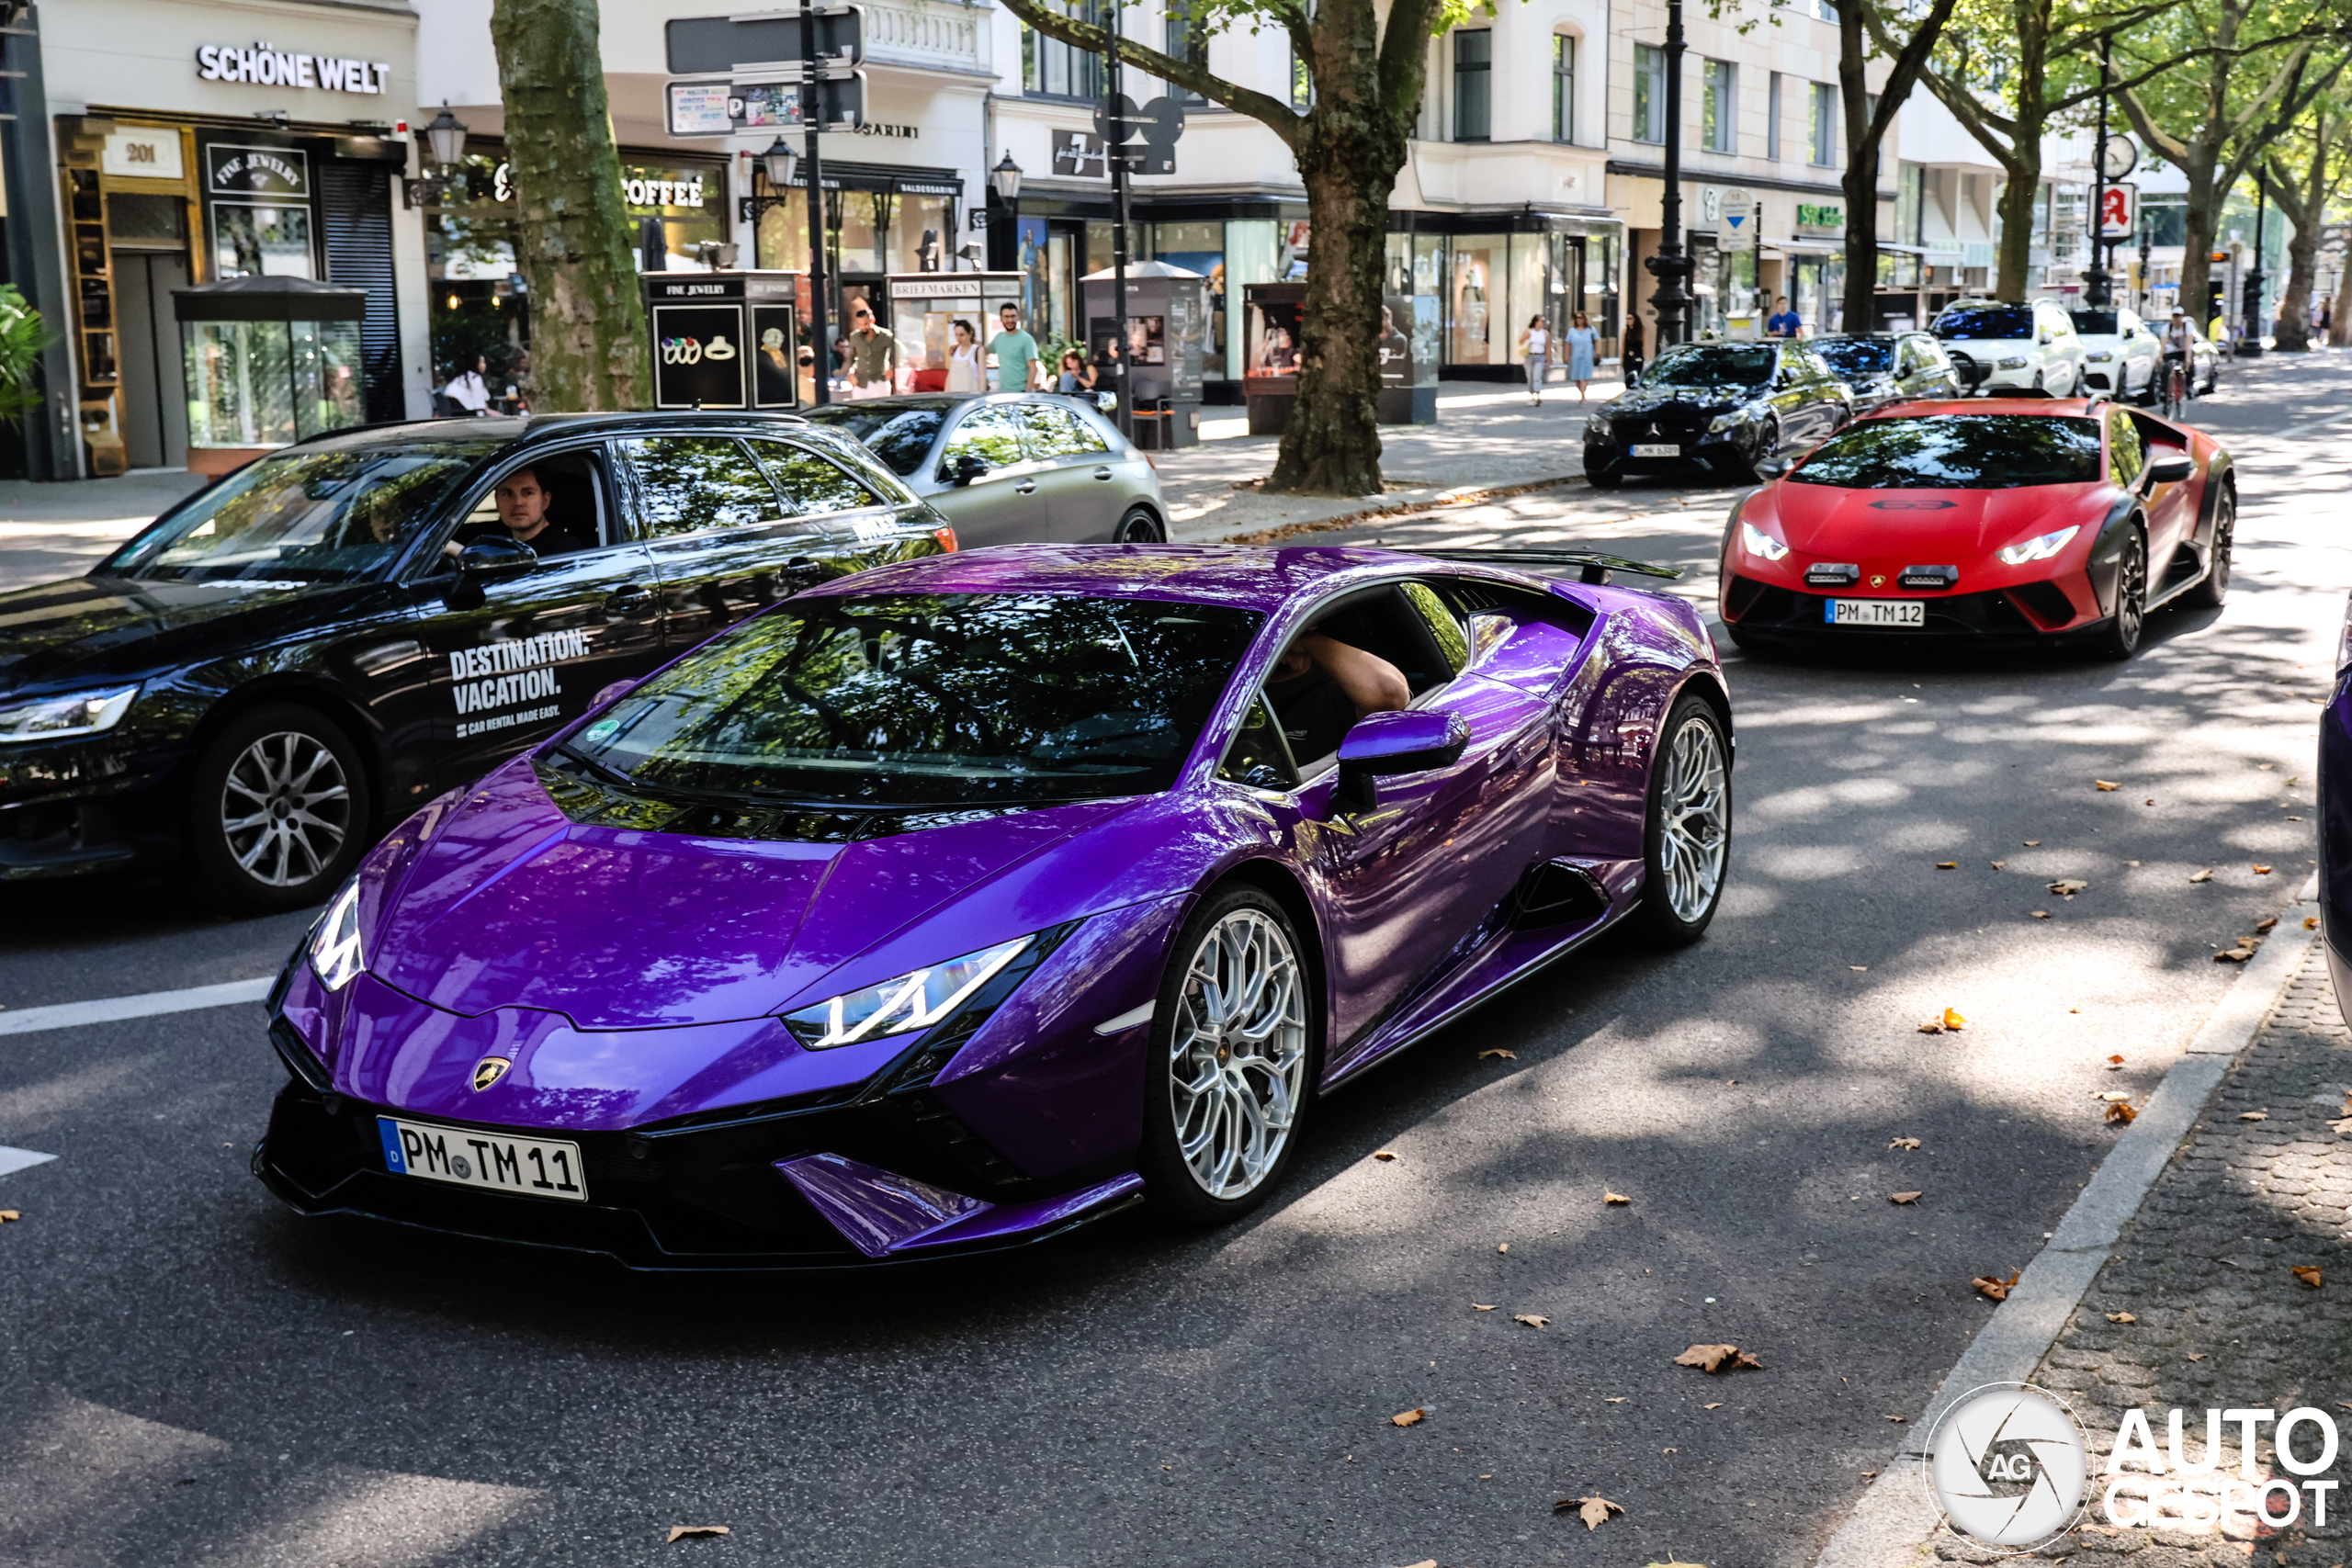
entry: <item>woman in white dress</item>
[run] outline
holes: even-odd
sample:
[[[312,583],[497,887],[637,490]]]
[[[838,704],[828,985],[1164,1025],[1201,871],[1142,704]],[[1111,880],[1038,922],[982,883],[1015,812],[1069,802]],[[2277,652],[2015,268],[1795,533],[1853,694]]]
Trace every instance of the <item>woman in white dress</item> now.
[[[944,389],[949,392],[980,392],[986,390],[986,378],[981,353],[973,326],[967,321],[956,320],[952,324],[952,342],[949,352]]]
[[[1540,406],[1552,353],[1552,336],[1543,315],[1537,314],[1531,319],[1521,339],[1532,405]]]

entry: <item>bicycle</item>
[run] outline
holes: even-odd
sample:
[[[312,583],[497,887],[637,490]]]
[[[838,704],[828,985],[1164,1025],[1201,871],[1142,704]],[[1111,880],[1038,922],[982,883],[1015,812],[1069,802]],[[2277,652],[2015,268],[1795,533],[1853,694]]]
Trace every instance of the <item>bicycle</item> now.
[[[2166,420],[2178,420],[2184,416],[2189,395],[2189,376],[2185,356],[2167,356],[2164,367],[2160,412]]]

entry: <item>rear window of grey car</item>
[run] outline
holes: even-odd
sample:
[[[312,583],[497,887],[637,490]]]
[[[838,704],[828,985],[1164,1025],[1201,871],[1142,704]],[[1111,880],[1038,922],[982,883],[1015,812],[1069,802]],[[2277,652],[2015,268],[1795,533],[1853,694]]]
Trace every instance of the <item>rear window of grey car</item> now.
[[[503,438],[334,449],[299,449],[264,457],[240,469],[109,557],[97,570],[101,574],[143,581],[205,581],[241,580],[335,583],[367,580],[400,556],[419,532],[439,519],[461,481],[481,459],[506,444]]]
[[[786,603],[715,638],[638,687],[558,750],[588,772],[658,797],[779,805],[920,807],[1035,804],[1165,791],[1176,775],[1263,617],[1231,606],[1011,592],[1000,593],[802,598]]]
[[[938,436],[951,405],[898,406],[874,410],[853,402],[806,410],[806,417],[821,426],[838,430],[860,442],[895,474],[902,478],[915,477]]]
[[[1788,477],[1795,482],[1854,489],[1947,489],[1986,490],[2088,482],[2100,476],[2099,424],[2090,418],[1966,414],[1861,421],[1832,437]]]

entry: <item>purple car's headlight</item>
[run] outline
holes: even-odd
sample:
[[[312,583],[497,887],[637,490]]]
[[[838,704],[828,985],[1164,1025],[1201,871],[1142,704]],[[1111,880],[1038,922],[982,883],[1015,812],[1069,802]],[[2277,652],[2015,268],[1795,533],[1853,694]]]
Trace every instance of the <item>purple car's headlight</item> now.
[[[785,1022],[803,1047],[823,1049],[931,1028],[948,1017],[1031,949],[1039,937],[1031,934],[826,999],[785,1015]]]
[[[336,897],[312,933],[309,944],[309,963],[322,984],[331,992],[341,989],[360,973],[364,966],[359,919],[359,888],[356,876]]]

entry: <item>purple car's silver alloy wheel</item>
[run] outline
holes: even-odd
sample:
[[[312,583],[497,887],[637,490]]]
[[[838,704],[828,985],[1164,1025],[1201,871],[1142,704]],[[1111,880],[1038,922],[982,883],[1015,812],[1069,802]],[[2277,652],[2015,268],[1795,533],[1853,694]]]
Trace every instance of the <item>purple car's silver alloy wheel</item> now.
[[[1724,875],[1728,847],[1727,784],[1723,750],[1713,725],[1695,716],[1686,720],[1671,739],[1665,762],[1667,773],[1659,803],[1661,815],[1659,853],[1667,903],[1676,918],[1689,923],[1706,914]]]
[[[260,737],[242,753],[229,770],[221,795],[221,828],[231,852],[247,874],[270,886],[288,886],[311,880],[336,858],[349,828],[350,797],[343,769],[333,752],[308,733],[281,731]]]
[[[1169,1043],[1170,1108],[1179,1152],[1196,1184],[1213,1199],[1236,1200],[1252,1191],[1272,1172],[1291,1136],[1308,1054],[1306,1001],[1296,955],[1283,928],[1257,909],[1239,909],[1227,916],[1207,931],[1189,962]]]

